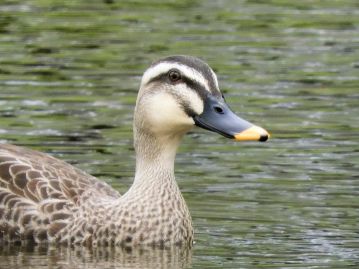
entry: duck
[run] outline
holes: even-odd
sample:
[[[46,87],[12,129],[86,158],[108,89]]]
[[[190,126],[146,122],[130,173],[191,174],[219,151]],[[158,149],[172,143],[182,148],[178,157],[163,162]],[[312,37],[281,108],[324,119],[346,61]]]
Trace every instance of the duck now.
[[[196,126],[208,130],[237,141],[267,141],[270,135],[266,130],[236,115],[229,107],[220,91],[216,74],[206,62],[193,56],[177,55],[165,57],[153,62],[143,74],[134,110],[133,128],[136,159],[134,180],[128,191],[121,195],[108,184],[65,162],[46,154],[28,148],[7,144],[0,144],[0,243],[56,243],[68,245],[136,247],[134,246],[192,246],[194,237],[191,215],[175,179],[174,166],[177,149],[184,135]]]

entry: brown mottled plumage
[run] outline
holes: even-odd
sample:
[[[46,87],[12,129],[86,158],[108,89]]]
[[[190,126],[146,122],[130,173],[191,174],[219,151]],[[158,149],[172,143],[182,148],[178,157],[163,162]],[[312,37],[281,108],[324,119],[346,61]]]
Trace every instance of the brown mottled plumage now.
[[[104,245],[131,247],[137,245],[153,245],[157,246],[180,245],[193,245],[193,229],[189,212],[174,177],[174,162],[177,148],[183,135],[195,125],[218,132],[223,135],[241,140],[266,140],[268,135],[264,130],[238,118],[227,107],[218,88],[217,78],[207,64],[198,59],[187,56],[172,56],[156,62],[144,73],[136,104],[134,123],[134,135],[136,155],[136,172],[133,185],[123,196],[106,184],[70,165],[48,155],[28,149],[6,144],[0,145],[0,242],[20,242],[28,240],[38,242],[55,242],[93,246]]]
[[[21,240],[34,240],[38,242],[50,241],[74,244],[97,245],[114,245],[129,246],[141,244],[164,245],[169,242],[180,244],[192,241],[192,229],[190,216],[177,186],[169,175],[164,174],[160,186],[154,184],[152,188],[146,188],[146,193],[137,192],[133,195],[126,195],[122,196],[105,183],[64,162],[45,154],[28,149],[9,145],[0,145],[0,238],[9,242],[15,242]]]

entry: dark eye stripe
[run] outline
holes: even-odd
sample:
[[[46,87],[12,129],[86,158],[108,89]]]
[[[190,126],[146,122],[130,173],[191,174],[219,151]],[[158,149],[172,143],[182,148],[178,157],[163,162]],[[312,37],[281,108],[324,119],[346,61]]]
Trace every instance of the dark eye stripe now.
[[[164,81],[167,75],[167,73],[162,73],[160,74],[155,77],[154,77],[147,82],[147,84],[150,84],[156,81]]]
[[[218,91],[217,86],[215,82],[214,74],[212,73],[211,69],[208,65],[208,64],[197,58],[187,56],[179,55],[173,55],[175,56],[170,56],[157,62],[157,63],[164,62],[175,63],[179,63],[195,70],[201,74],[207,80],[211,90],[213,94],[217,94],[213,91]]]
[[[197,92],[202,99],[204,100],[206,96],[208,93],[208,91],[205,86],[194,80],[185,76],[182,73],[181,81],[187,85],[190,88]],[[160,81],[164,82],[169,83],[168,78],[168,72],[160,74],[159,75],[151,79],[147,84],[154,83],[152,82]]]
[[[202,100],[206,100],[205,99],[208,94],[208,91],[205,86],[204,86],[196,81],[187,77],[183,76],[182,79],[187,86],[192,89],[198,93]]]

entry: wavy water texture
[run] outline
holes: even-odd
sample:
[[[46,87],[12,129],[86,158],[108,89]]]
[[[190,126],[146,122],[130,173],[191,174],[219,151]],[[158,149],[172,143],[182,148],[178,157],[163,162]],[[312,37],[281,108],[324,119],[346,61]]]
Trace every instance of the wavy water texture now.
[[[168,54],[190,54],[204,58],[218,74],[220,86],[233,110],[270,131],[272,138],[268,143],[238,143],[201,130],[195,130],[188,135],[180,148],[176,164],[176,177],[193,216],[196,244],[188,253],[149,251],[127,254],[117,250],[96,251],[35,247],[0,246],[0,268],[46,268],[52,267],[75,268],[219,268],[356,268],[359,260],[358,207],[359,184],[359,77],[359,6],[356,0],[328,1],[288,1],[284,0],[252,1],[223,0],[219,1],[120,1],[112,0],[96,1],[6,0],[0,2],[0,141],[25,146],[48,153],[67,161],[107,182],[124,194],[131,183],[134,170],[134,153],[132,143],[132,115],[140,77],[147,66],[154,60]]]

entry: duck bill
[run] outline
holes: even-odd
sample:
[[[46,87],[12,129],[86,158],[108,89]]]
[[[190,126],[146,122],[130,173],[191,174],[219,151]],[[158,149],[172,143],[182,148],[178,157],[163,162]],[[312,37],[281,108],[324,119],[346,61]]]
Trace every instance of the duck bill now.
[[[208,96],[205,101],[204,110],[201,114],[193,117],[196,126],[215,132],[216,132],[228,138],[234,139],[238,141],[267,141],[270,136],[268,132],[264,129],[249,122],[241,118],[231,111],[231,110],[224,100],[219,100],[212,96]]]

